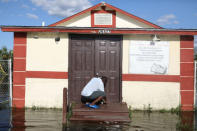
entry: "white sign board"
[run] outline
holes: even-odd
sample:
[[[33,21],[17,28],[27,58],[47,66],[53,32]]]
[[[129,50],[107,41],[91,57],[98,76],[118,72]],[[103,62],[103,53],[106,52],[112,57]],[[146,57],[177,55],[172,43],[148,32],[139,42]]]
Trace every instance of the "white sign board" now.
[[[94,16],[94,24],[97,25],[112,25],[112,14],[108,13],[95,13]]]
[[[129,61],[129,73],[136,74],[166,74],[168,73],[169,57],[169,42],[163,41],[159,42],[143,41],[132,41],[130,42]]]

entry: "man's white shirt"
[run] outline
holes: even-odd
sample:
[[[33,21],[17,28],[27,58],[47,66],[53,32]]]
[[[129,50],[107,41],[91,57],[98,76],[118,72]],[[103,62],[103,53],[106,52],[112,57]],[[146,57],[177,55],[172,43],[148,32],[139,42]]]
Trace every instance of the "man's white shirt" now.
[[[95,91],[103,91],[104,93],[104,85],[101,79],[102,78],[99,78],[93,77],[86,85],[83,89],[81,93],[82,96],[89,96]]]

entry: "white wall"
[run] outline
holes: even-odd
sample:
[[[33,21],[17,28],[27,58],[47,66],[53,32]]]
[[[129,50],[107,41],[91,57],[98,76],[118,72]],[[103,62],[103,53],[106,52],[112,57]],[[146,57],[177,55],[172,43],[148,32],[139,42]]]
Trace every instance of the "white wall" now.
[[[168,75],[180,75],[180,37],[178,36],[170,35],[172,36],[164,35],[159,35],[161,41],[169,41],[170,45],[170,49],[169,54],[170,55],[169,62]],[[152,40],[152,36],[150,35],[124,35],[123,38],[123,58],[122,69],[123,74],[128,74],[129,70],[129,55],[130,41],[134,40],[134,41],[138,40],[141,41],[150,41]]]
[[[70,19],[70,20],[63,23],[56,25],[59,26],[74,27],[91,27],[91,17],[90,12],[87,12],[87,13],[80,15],[72,19]]]
[[[123,101],[127,102],[127,104],[132,106],[132,108],[143,109],[145,105],[146,109],[147,108],[149,104],[154,109],[163,109],[161,108],[169,109],[173,107],[174,108],[178,106],[179,106],[180,98],[180,83],[172,82],[154,82],[134,81],[123,81],[122,90]],[[169,41],[170,45],[169,57],[170,55],[169,62],[168,75],[180,75],[180,37],[174,35],[170,36],[164,35],[159,35],[161,41]],[[149,35],[124,35],[123,38],[123,61],[122,66],[123,74],[128,74],[129,72],[129,49],[130,41],[137,41],[135,40],[144,41],[151,41],[153,36]]]
[[[64,72],[68,72],[68,34],[66,33],[28,33],[27,36],[27,43],[26,70],[29,71],[53,71]],[[59,43],[55,43],[55,37],[58,37],[56,36],[60,36],[60,40]],[[33,38],[34,36],[38,36],[38,39]]]
[[[152,28],[154,27],[145,24],[129,17],[125,15],[118,12],[116,12],[116,28]]]
[[[25,97],[25,107],[30,107],[34,106],[41,107],[54,108],[54,107],[58,108],[62,108],[63,100],[63,88],[69,88],[67,87],[68,83],[68,80],[66,79],[48,79],[30,78],[26,78],[26,82]]]
[[[129,105],[134,109],[142,109],[147,108],[149,104],[153,109],[154,110],[161,109],[165,109],[176,108],[180,103],[180,83],[166,82],[147,82],[139,81],[123,81],[122,90],[123,101],[127,103],[129,107]]]

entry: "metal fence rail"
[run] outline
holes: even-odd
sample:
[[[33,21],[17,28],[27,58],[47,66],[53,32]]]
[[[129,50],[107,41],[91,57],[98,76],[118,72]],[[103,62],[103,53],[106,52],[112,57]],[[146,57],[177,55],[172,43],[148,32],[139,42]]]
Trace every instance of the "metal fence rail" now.
[[[12,64],[11,60],[0,60],[0,104],[5,103],[9,103],[11,107],[12,103]]]
[[[197,89],[196,91],[197,83],[197,61],[194,61],[194,107],[197,108]]]

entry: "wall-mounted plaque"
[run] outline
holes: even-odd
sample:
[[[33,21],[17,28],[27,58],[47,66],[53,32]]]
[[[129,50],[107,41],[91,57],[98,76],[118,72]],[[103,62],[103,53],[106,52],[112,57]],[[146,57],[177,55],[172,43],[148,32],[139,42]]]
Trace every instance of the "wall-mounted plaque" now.
[[[153,45],[151,41],[131,41],[130,43],[129,62],[129,73],[136,74],[163,74],[163,75],[168,73],[169,57],[169,42],[165,41],[156,42]]]
[[[112,25],[112,14],[110,13],[95,13],[94,16],[94,24],[97,25]]]

